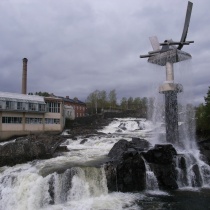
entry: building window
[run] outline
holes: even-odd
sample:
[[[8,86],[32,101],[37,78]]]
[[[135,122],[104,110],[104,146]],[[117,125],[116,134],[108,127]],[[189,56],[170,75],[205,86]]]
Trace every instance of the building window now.
[[[26,124],[42,124],[42,118],[26,118]]]
[[[2,117],[2,123],[6,123],[10,124],[8,123],[13,124],[21,124],[22,122],[22,118],[20,117]]]
[[[29,110],[32,111],[36,111],[36,105],[38,104],[33,103],[29,103]]]
[[[12,105],[13,105],[12,101],[6,101],[6,109],[12,109]]]
[[[60,103],[54,102],[50,102],[46,104],[48,104],[48,112],[56,113],[60,113]]]
[[[39,104],[39,111],[45,111],[45,107],[46,109],[45,105],[46,104]]]
[[[17,102],[17,110],[23,110],[23,103],[21,102]]]
[[[45,124],[60,124],[60,119],[52,118],[45,118]]]

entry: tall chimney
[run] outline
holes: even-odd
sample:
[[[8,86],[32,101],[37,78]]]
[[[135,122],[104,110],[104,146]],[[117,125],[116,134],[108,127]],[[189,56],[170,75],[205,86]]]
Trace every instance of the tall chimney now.
[[[22,94],[27,94],[27,65],[28,59],[27,58],[23,58],[23,64],[22,79]]]

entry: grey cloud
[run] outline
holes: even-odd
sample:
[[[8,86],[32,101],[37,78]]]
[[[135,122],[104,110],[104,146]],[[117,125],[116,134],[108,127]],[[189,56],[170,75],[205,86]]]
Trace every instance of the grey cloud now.
[[[165,69],[159,69],[147,63],[146,59],[140,59],[139,55],[152,50],[148,37],[156,34],[161,42],[167,39],[179,40],[183,27],[187,1],[177,0],[172,7],[172,3],[164,0],[133,0],[129,1],[123,0],[107,1],[97,0],[59,0],[32,1],[22,0],[17,1],[13,0],[2,1],[0,3],[0,27],[1,39],[0,66],[1,70],[0,85],[0,90],[15,92],[20,90],[22,63],[22,58],[26,56],[29,60],[28,65],[28,91],[32,92],[39,91],[53,92],[58,95],[68,95],[72,97],[76,96],[85,101],[88,94],[96,89],[107,90],[116,89],[118,96],[135,97],[139,96],[143,97],[151,94],[150,87],[155,88],[165,80]],[[205,0],[198,2],[194,2],[194,6],[188,36],[190,40],[195,40],[195,44],[183,48],[193,56],[193,67],[191,71],[195,74],[194,91],[194,98],[197,104],[203,101],[203,97],[206,93],[208,88],[209,66],[209,49],[210,39],[208,35],[210,15],[208,10],[210,2]],[[191,86],[186,83],[187,89]]]

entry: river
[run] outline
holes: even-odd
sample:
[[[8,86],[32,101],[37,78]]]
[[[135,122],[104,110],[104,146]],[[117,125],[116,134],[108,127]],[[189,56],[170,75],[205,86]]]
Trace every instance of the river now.
[[[107,155],[114,144],[122,138],[129,141],[134,137],[145,138],[153,144],[155,144],[152,134],[154,128],[151,122],[144,119],[128,118],[124,119],[115,119],[107,126],[100,130],[101,134],[89,136],[90,137],[79,136],[77,140],[69,139],[62,144],[67,145],[69,152],[61,153],[60,156],[46,160],[37,160],[23,164],[21,164],[11,167],[0,167],[0,210],[69,210],[122,210],[120,209],[133,210],[141,209],[145,210],[156,209],[161,210],[190,209],[210,209],[210,190],[207,183],[203,188],[187,187],[182,187],[178,190],[169,192],[163,192],[158,189],[146,190],[143,192],[130,193],[114,192],[108,192],[105,173],[102,163],[109,160]]]

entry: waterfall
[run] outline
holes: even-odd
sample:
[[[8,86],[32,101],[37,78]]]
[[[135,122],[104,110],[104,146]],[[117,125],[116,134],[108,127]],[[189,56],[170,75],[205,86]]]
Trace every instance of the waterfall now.
[[[205,187],[209,185],[210,175],[210,166],[205,163],[201,160],[200,159],[198,155],[197,156],[195,150],[193,155],[193,153],[187,153],[179,154],[176,159],[177,180],[177,181],[179,188],[190,187]]]
[[[144,160],[146,171],[146,190],[158,191],[159,190],[158,183],[157,179],[153,171],[152,171],[150,166],[148,162],[142,157],[143,161]]]
[[[67,170],[62,174],[54,173],[44,177],[32,172],[25,173],[24,171],[18,173],[14,173],[8,174],[0,178],[0,209],[13,210],[15,205],[15,209],[26,209],[35,210],[47,207],[50,205],[55,205],[87,199],[91,197],[96,197],[109,194],[108,192],[105,173],[103,168],[85,167],[82,168],[78,167],[74,167]]]

